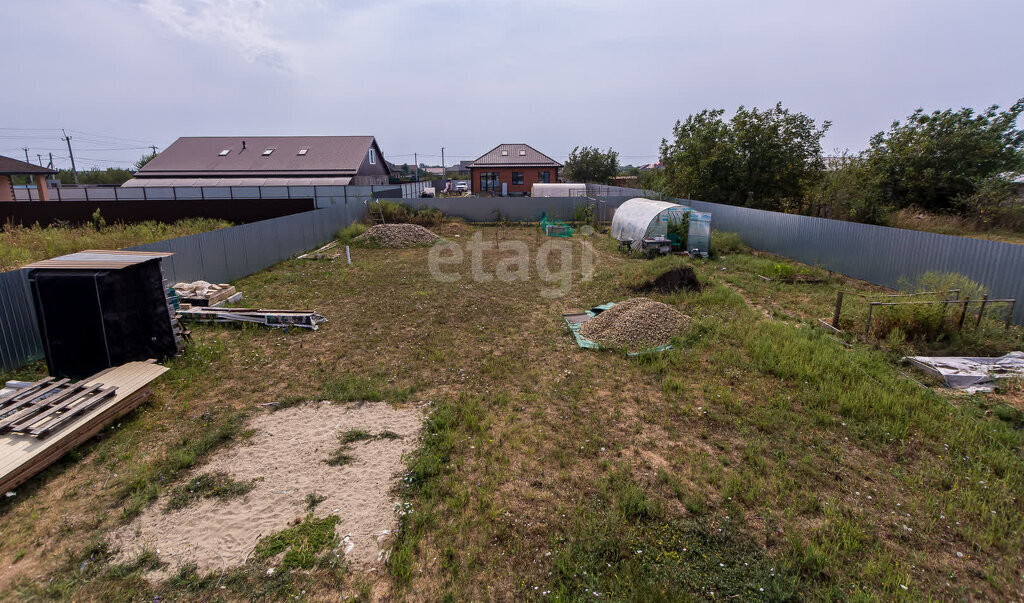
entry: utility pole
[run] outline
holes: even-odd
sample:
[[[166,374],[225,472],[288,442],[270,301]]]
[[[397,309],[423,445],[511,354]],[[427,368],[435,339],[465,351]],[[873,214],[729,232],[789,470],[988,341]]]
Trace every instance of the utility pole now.
[[[29,152],[28,154],[29,148],[27,147],[23,147],[23,151],[25,152],[26,163],[30,163],[29,156]]]
[[[71,143],[71,137],[67,135],[64,129],[62,127],[62,132],[64,136],[63,140],[67,143],[74,179],[76,186],[78,185],[78,177],[72,150]]]
[[[47,167],[52,170],[54,168],[52,152],[50,152],[49,155],[49,163]]]
[[[444,146],[441,149],[441,157],[442,161],[441,163],[442,171],[441,178],[443,183],[447,182],[446,173],[446,167],[444,159]]]
[[[157,151],[157,149],[156,145],[150,145],[150,147],[148,147],[152,149],[152,154],[155,155],[156,155]]]
[[[414,162],[416,166],[415,179],[416,182],[419,182],[419,172],[418,161],[418,157],[417,153],[414,153]]]
[[[43,166],[41,156],[41,154],[37,154],[38,165],[42,167]]]

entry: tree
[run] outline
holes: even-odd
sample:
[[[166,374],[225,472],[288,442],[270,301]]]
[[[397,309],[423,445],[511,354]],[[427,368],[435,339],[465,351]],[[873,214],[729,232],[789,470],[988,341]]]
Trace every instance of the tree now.
[[[831,125],[827,120],[819,128],[808,115],[792,112],[779,104],[767,110],[739,108],[729,121],[723,119],[724,109],[705,110],[676,123],[673,129],[673,141],[662,140],[661,159],[666,169],[666,180],[670,194],[709,201],[765,209],[802,211],[806,193],[816,182],[822,171],[821,140]]]
[[[102,169],[96,168],[86,170],[80,170],[78,173],[78,180],[81,185],[117,185],[122,184],[133,177],[133,173],[129,170],[125,168],[111,168]],[[74,183],[74,176],[70,169],[62,169],[57,172],[56,179],[65,184]]]
[[[133,164],[136,170],[141,170],[143,167],[157,156],[157,152],[152,152],[144,155],[138,160]]]
[[[999,113],[996,105],[976,114],[971,108],[948,109],[927,114],[920,108],[908,117],[905,123],[895,121],[887,132],[880,132],[872,137],[867,156],[870,167],[878,175],[884,197],[896,207],[917,206],[929,211],[948,212],[960,209],[957,200],[971,197],[985,180],[1004,172],[1020,171],[1024,165],[1024,132],[1015,128],[1016,119],[1024,110],[1024,99],[1020,99],[1008,110]]]
[[[605,153],[596,147],[582,147],[576,146],[570,154],[564,166],[564,173],[566,178],[571,181],[578,182],[604,184],[610,184],[613,177],[618,174],[618,153],[609,148]]]

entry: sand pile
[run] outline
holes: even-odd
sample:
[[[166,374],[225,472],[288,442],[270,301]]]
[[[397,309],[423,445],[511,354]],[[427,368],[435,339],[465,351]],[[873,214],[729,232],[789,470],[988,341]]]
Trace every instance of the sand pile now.
[[[382,224],[374,225],[361,235],[355,238],[355,240],[371,242],[382,247],[396,248],[413,246],[433,242],[439,238],[436,234],[418,224]]]
[[[689,318],[668,305],[645,298],[632,298],[615,305],[582,324],[580,328],[580,335],[604,345],[626,348],[632,352],[667,344]]]
[[[304,497],[311,492],[326,497],[315,509],[316,518],[334,514],[340,518],[335,531],[342,538],[345,561],[362,570],[382,564],[390,544],[389,536],[397,526],[395,485],[405,465],[401,458],[415,447],[422,420],[420,408],[394,408],[384,403],[311,403],[271,413],[258,414],[247,426],[257,432],[245,443],[238,444],[216,455],[195,473],[225,473],[242,482],[258,479],[253,490],[242,497],[228,500],[204,499],[167,514],[163,497],[130,523],[112,532],[109,540],[120,549],[120,560],[127,560],[144,548],[154,550],[172,573],[181,564],[195,562],[201,571],[222,570],[240,564],[249,557],[259,539],[283,530],[308,512]],[[356,428],[375,435],[386,430],[401,436],[356,442],[347,450],[355,459],[343,466],[332,466],[324,462],[339,445],[339,435]]]

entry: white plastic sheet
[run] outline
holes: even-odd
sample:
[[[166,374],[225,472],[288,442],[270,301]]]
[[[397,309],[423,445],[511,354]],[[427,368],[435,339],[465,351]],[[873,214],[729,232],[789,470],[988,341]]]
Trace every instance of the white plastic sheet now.
[[[935,357],[913,356],[904,359],[923,371],[943,380],[949,387],[974,391],[992,391],[995,380],[1002,378],[1024,377],[1024,352],[1015,351],[1000,357]]]
[[[690,208],[678,204],[642,198],[633,198],[620,205],[615,211],[612,222],[611,231],[611,236],[619,240],[632,240],[634,249],[639,248],[641,239],[646,236],[667,234],[668,223],[673,220],[679,221]]]

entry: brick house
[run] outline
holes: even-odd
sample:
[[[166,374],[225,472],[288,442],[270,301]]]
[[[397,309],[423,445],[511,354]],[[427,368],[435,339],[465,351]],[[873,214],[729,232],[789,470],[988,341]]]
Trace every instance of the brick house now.
[[[473,193],[490,193],[496,195],[510,195],[517,196],[529,194],[534,183],[553,183],[558,181],[558,171],[563,165],[526,144],[501,144],[472,162],[468,165],[471,175],[471,189]]]

